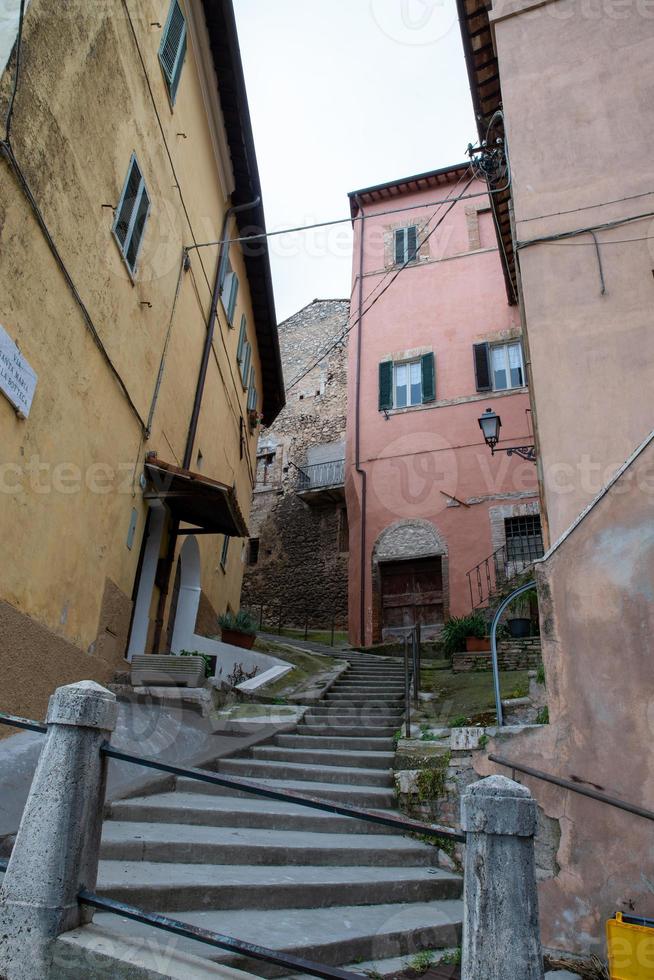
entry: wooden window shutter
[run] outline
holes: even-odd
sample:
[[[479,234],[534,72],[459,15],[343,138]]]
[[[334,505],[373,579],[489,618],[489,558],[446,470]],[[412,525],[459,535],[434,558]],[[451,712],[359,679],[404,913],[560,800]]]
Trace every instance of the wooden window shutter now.
[[[150,208],[150,200],[145,186],[145,182],[134,153],[129,164],[128,172],[117,209],[113,227],[113,232],[130,272],[134,274]]]
[[[384,361],[379,364],[379,411],[391,410],[393,407],[393,361]]]
[[[488,343],[474,344],[473,347],[476,385],[477,391],[486,391],[492,389],[489,348]]]
[[[422,404],[436,401],[435,357],[433,353],[429,353],[421,357],[422,379]]]
[[[232,273],[230,285],[230,293],[228,301],[227,314],[230,325],[233,321],[239,289],[239,280],[235,273]]]
[[[247,323],[246,316],[242,315],[237,351],[237,361],[240,366],[243,361],[244,345],[245,347],[247,332]]]
[[[241,367],[241,375],[244,388],[247,386],[251,361],[251,353],[252,353],[250,344],[247,340],[245,344],[243,361]]]
[[[166,82],[171,102],[174,103],[178,88],[186,49],[186,22],[178,0],[173,0],[163,32],[159,53],[159,58]]]
[[[405,263],[405,235],[406,229],[399,229],[394,232],[394,263],[400,265]]]
[[[412,226],[407,229],[407,261],[415,261],[418,256],[418,241],[417,226]]]

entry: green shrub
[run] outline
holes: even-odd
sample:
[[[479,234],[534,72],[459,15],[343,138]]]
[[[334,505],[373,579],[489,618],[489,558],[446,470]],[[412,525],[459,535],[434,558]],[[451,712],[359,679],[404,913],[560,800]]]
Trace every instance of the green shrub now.
[[[546,706],[540,709],[536,717],[536,724],[542,725],[549,724],[549,708]]]
[[[443,649],[445,655],[450,657],[454,654],[465,650],[467,637],[483,638],[488,635],[487,623],[481,613],[474,613],[461,617],[453,617],[445,623],[442,631]]]
[[[211,659],[209,656],[198,651],[192,651],[182,650],[178,655],[184,657],[197,656],[202,657],[203,661],[204,661],[205,677],[209,677],[212,676],[212,670]]]
[[[240,611],[236,614],[229,612],[220,615],[218,621],[221,629],[231,630],[248,635],[256,635],[257,629],[256,623],[251,615],[245,611]]]

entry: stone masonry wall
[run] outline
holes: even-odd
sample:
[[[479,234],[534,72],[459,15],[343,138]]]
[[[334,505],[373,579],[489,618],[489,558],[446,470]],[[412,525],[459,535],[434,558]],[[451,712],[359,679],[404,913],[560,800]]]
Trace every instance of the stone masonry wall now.
[[[330,628],[334,618],[338,629],[347,626],[347,522],[344,497],[334,493],[335,499],[311,507],[298,496],[298,468],[307,465],[309,450],[329,446],[322,458],[341,458],[345,436],[347,409],[347,336],[334,346],[334,340],[346,331],[349,320],[349,300],[316,300],[278,326],[288,403],[271,428],[262,430],[259,442],[257,477],[250,523],[251,537],[258,540],[257,564],[246,564],[241,605],[256,612],[264,604],[264,619],[275,623],[281,609],[285,626]],[[327,355],[314,367],[315,361],[333,346]]]
[[[531,638],[504,640],[498,643],[498,662],[501,670],[531,670],[536,669],[542,664],[541,643],[540,636]],[[454,672],[488,671],[492,669],[491,652],[462,652],[454,655],[452,668]]]

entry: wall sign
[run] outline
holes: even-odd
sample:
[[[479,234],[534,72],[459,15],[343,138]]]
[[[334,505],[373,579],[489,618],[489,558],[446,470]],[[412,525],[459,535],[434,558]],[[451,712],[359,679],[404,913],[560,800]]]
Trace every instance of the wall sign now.
[[[37,374],[23,356],[4,328],[0,324],[0,391],[4,394],[20,416],[27,418],[29,414],[37,382]]]

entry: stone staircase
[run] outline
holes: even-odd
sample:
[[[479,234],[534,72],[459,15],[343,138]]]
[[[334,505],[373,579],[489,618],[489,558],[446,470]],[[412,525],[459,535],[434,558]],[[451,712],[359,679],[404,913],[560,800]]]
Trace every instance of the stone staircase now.
[[[164,913],[214,931],[331,965],[372,964],[429,949],[456,947],[460,941],[462,879],[437,867],[437,848],[363,821],[180,778],[163,793],[113,803],[103,833],[98,893],[129,904]],[[225,774],[252,779],[263,785],[381,810],[396,808],[392,774],[393,737],[402,719],[403,667],[395,661],[353,652],[346,656],[351,666],[291,734],[280,734],[240,755],[219,759],[212,768]],[[106,942],[157,942],[162,934],[118,916],[96,913],[92,929]],[[282,973],[278,968],[180,939],[178,949],[265,976]]]

